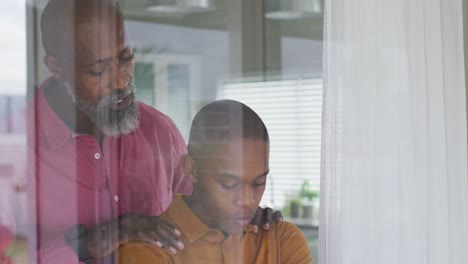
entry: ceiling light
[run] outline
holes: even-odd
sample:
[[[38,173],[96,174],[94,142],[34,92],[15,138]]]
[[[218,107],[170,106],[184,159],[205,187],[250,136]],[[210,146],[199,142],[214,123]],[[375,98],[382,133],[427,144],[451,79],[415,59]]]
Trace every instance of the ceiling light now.
[[[269,19],[290,20],[297,19],[319,15],[322,15],[323,11],[323,0],[266,0],[266,10],[265,17]]]
[[[177,14],[184,14],[200,12],[211,11],[215,9],[213,2],[213,0],[148,0],[148,7],[145,9],[148,11],[160,13]]]

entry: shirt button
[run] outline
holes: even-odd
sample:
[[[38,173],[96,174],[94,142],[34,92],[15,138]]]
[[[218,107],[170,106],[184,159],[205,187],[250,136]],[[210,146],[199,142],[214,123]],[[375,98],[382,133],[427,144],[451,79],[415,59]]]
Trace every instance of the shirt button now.
[[[100,159],[100,154],[98,153],[95,154],[95,159]]]
[[[114,199],[117,203],[119,199],[118,195],[117,194],[116,196],[115,194]]]

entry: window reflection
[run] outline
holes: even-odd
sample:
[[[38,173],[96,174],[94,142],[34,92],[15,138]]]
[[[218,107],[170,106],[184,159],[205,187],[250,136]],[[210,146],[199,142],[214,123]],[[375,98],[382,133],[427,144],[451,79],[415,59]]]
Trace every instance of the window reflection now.
[[[27,253],[24,237],[29,237],[30,253],[29,263],[39,257],[53,256],[51,262],[64,263],[55,252],[66,252],[67,264],[79,248],[67,242],[75,224],[82,224],[89,230],[98,225],[106,230],[112,230],[114,223],[109,221],[127,213],[160,214],[169,206],[176,192],[188,192],[190,188],[187,179],[175,176],[184,174],[176,156],[184,153],[189,139],[192,120],[202,107],[217,99],[235,99],[251,107],[264,121],[271,134],[270,174],[260,205],[282,211],[285,218],[301,228],[312,252],[313,259],[317,261],[318,213],[317,201],[308,197],[319,189],[321,111],[322,1],[314,1],[304,14],[279,18],[266,14],[279,4],[268,0],[262,4],[256,1],[170,1],[122,0],[118,2],[125,18],[125,44],[130,46],[135,58],[124,74],[133,76],[137,99],[148,106],[139,105],[139,119],[146,128],[136,146],[118,133],[105,135],[79,129],[81,110],[71,111],[69,117],[64,117],[64,106],[75,104],[79,98],[87,99],[92,95],[78,92],[73,100],[67,101],[72,94],[66,89],[84,86],[94,82],[53,82],[50,64],[46,67],[43,62],[44,55],[58,56],[44,49],[40,22],[47,0],[35,0],[28,7],[23,1],[20,8],[29,7],[32,15],[22,20],[29,25],[20,29],[30,41],[28,62],[33,69],[28,76],[31,87],[27,90],[31,101],[26,101],[25,85],[22,93],[0,93],[0,140],[2,151],[0,162],[0,186],[2,190],[0,226],[7,226],[10,233],[17,237],[15,245],[9,241],[7,254],[23,261]],[[96,52],[95,59],[100,59],[107,52],[101,48],[111,43],[103,39],[93,42],[89,33],[84,44]],[[174,121],[147,119],[141,116],[148,112],[157,115],[153,107]],[[103,87],[103,78],[112,78],[115,66],[112,62],[106,68],[110,74],[98,78],[99,68],[94,68],[95,76]],[[79,62],[71,57],[65,64],[73,74],[80,74]],[[48,86],[63,87],[61,97],[42,93]],[[34,154],[30,162],[39,162],[28,172],[26,150]],[[96,18],[98,22],[109,14],[105,3]],[[56,117],[55,122],[44,124],[45,112]],[[122,96],[113,98],[117,109],[126,99]],[[32,122],[27,124],[28,107],[34,109]],[[170,133],[153,124],[167,122]],[[107,90],[102,89],[95,94],[97,98],[107,94]],[[300,203],[299,214],[294,214],[295,201]],[[29,128],[39,133],[26,138]],[[63,141],[56,137],[61,132],[68,135]],[[113,258],[99,258],[95,261],[105,263]],[[105,38],[112,30],[97,35]],[[28,193],[27,177],[33,191]],[[134,216],[124,216],[131,223]],[[102,123],[105,117],[91,122]],[[86,4],[81,3],[75,8],[80,9]],[[72,54],[80,55],[78,47]],[[103,238],[112,240],[107,232]],[[160,175],[169,175],[159,181]],[[133,179],[129,175],[142,176]],[[7,78],[1,74],[0,81]],[[28,215],[28,200],[31,207]],[[36,255],[37,250],[45,254]],[[65,47],[68,42],[59,43]],[[111,29],[120,28],[115,24]]]
[[[27,222],[27,187],[26,180],[27,176],[26,165],[26,65],[25,10],[25,1],[6,2],[0,12],[0,22],[2,26],[2,33],[3,37],[0,41],[0,55],[3,59],[0,63],[0,263],[27,263],[27,245],[26,238],[29,232]]]

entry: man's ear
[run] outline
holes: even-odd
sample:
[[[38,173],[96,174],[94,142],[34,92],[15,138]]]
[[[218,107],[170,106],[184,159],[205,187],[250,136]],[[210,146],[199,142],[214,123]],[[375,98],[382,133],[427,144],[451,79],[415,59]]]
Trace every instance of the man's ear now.
[[[44,64],[46,65],[49,70],[57,79],[61,79],[62,75],[62,68],[59,63],[58,59],[54,56],[49,55],[45,55],[43,59]]]
[[[192,182],[195,183],[197,182],[197,177],[196,164],[194,160],[187,154],[186,154],[182,156],[182,163],[184,170],[185,175],[187,175]]]

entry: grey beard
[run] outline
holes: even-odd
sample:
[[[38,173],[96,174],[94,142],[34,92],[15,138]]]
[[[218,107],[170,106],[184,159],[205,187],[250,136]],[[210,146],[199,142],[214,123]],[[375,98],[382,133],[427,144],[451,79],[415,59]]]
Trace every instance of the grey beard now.
[[[135,95],[136,88],[131,80],[125,90],[119,90],[105,97],[101,98],[97,104],[91,105],[81,98],[77,96],[71,85],[66,81],[64,85],[69,95],[79,110],[87,116],[106,136],[115,137],[128,134],[137,129],[139,125],[139,112],[138,107],[134,99],[126,109],[120,110],[114,110],[110,107],[113,102],[122,99],[126,96],[131,94]]]

